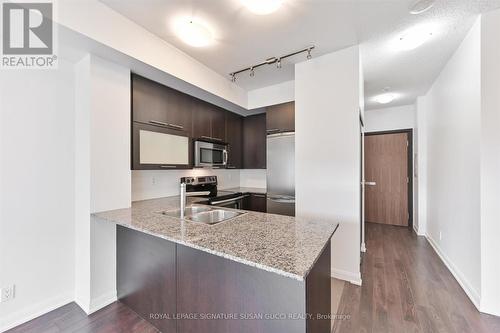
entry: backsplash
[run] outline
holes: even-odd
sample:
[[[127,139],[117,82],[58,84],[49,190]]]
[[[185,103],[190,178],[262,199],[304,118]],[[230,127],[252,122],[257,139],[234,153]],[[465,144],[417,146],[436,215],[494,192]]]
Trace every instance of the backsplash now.
[[[243,187],[266,188],[266,170],[264,169],[247,169],[243,170],[244,169],[240,170],[240,186]]]
[[[187,176],[194,176],[217,175],[220,189],[240,186],[240,170],[214,169],[193,169],[191,170],[171,170],[167,171],[161,170],[132,170],[132,201],[136,201],[171,196],[179,195],[179,178]]]

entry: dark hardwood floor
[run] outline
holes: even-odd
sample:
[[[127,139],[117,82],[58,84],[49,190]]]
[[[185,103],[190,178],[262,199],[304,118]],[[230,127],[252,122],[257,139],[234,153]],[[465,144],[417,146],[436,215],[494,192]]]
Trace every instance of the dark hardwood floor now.
[[[55,310],[6,332],[7,333],[53,333],[68,332],[82,333],[86,332],[99,333],[154,333],[158,332],[154,327],[140,317],[134,312],[120,302],[116,302],[88,316],[74,303],[68,304]]]
[[[471,332],[475,333],[486,332],[500,332],[500,318],[479,313],[460,286],[426,240],[422,237],[418,237],[409,228],[367,223],[366,230],[366,240],[367,252],[363,255],[362,276],[363,283],[361,287],[347,283],[344,287],[337,314],[350,315],[350,320],[336,320],[332,332],[342,333],[353,332],[426,332]]]

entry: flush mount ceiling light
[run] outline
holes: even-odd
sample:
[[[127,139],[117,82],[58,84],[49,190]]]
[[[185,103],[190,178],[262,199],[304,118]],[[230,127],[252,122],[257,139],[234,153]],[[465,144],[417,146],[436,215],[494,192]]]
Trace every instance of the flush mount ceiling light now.
[[[175,31],[178,37],[187,44],[196,47],[202,47],[210,45],[214,39],[213,34],[211,30],[205,23],[193,18],[180,18],[175,23]]]
[[[418,0],[411,5],[409,9],[409,12],[414,15],[417,15],[425,12],[432,8],[435,4],[435,0]]]
[[[396,39],[393,43],[396,50],[402,50],[406,51],[408,50],[412,50],[420,46],[426,42],[434,36],[436,30],[434,25],[429,25],[421,25],[411,28],[407,30]]]
[[[396,94],[392,93],[389,92],[389,88],[387,87],[383,89],[383,93],[379,95],[374,97],[374,100],[380,104],[386,104],[390,103],[397,97]]]
[[[272,13],[278,10],[281,6],[283,2],[283,0],[240,0],[243,5],[249,10],[254,13],[258,15],[267,15]]]

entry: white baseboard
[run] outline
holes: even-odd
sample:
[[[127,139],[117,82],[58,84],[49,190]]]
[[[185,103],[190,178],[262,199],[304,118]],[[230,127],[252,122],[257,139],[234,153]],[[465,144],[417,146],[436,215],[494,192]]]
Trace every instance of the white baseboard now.
[[[336,269],[332,269],[331,276],[331,277],[349,282],[356,285],[361,286],[362,284],[361,276],[359,272],[357,273],[349,272],[344,270]]]
[[[45,301],[33,304],[21,310],[8,315],[3,317],[0,322],[0,332],[3,332],[7,330],[22,324],[38,317],[58,308],[67,304],[73,302],[74,298],[73,292],[69,293],[63,294],[49,299]]]
[[[116,289],[115,291],[111,291],[104,294],[91,300],[88,314],[90,314],[97,311],[114,302],[117,300],[117,294]]]
[[[448,269],[452,274],[465,292],[476,308],[480,311],[480,296],[478,292],[472,287],[468,281],[460,271],[446,255],[441,249],[437,243],[427,234],[425,236],[427,240]]]

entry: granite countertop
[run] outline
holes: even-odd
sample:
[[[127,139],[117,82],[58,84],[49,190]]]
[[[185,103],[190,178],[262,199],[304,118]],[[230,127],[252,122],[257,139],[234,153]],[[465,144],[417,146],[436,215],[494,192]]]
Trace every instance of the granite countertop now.
[[[134,202],[131,208],[110,211],[92,214],[94,218],[114,223],[177,243],[265,270],[286,276],[300,281],[304,280],[338,226],[335,222],[318,221],[264,213],[250,212],[214,225],[193,222],[163,215],[159,212],[166,210],[179,209],[179,196]],[[188,205],[204,199],[188,197]]]
[[[237,188],[222,189],[223,191],[234,192],[249,193],[262,194],[266,194],[268,189],[264,188],[245,187],[235,187]]]

